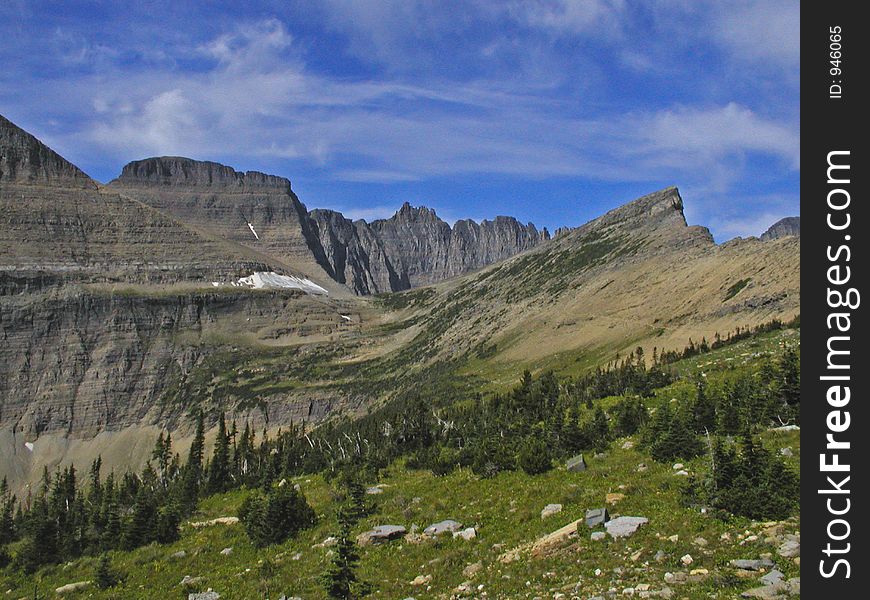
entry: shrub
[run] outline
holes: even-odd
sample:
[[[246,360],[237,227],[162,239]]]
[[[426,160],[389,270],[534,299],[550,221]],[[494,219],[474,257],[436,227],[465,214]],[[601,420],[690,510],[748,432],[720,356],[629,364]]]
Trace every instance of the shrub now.
[[[300,531],[314,524],[315,514],[303,495],[289,484],[272,488],[265,494],[259,491],[251,493],[245,500],[239,510],[238,515],[243,524],[250,539],[255,546],[262,547],[283,542]]]

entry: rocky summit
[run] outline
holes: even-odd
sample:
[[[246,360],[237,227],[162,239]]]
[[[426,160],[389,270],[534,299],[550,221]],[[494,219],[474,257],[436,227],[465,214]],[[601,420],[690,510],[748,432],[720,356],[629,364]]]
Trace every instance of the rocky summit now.
[[[800,216],[786,217],[776,222],[761,235],[759,239],[766,240],[772,240],[789,236],[800,236]]]

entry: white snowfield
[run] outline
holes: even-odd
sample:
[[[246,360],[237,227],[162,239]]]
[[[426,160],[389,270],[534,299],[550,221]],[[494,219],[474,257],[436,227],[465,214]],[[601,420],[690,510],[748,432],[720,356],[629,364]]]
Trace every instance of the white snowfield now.
[[[328,295],[328,291],[322,287],[307,279],[298,277],[278,274],[274,272],[255,272],[249,276],[241,278],[229,284],[238,287],[249,287],[255,289],[298,289],[310,294],[321,295]],[[211,282],[215,285],[220,285],[220,282]]]

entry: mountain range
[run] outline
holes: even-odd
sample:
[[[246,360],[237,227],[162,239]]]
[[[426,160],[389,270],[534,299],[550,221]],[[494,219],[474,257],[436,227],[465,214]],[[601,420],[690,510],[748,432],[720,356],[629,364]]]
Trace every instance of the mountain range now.
[[[447,224],[428,208],[404,204],[390,219],[354,222],[336,211],[306,208],[285,178],[182,157],[157,157],[131,162],[107,185],[100,184],[16,125],[0,116],[0,447],[4,457],[0,472],[18,486],[37,477],[44,466],[89,461],[101,454],[105,467],[140,466],[147,457],[158,431],[168,428],[182,451],[190,438],[191,416],[201,407],[213,418],[221,410],[236,420],[270,428],[360,414],[439,376],[497,387],[514,382],[523,368],[579,372],[634,347],[680,349],[687,341],[800,314],[799,218],[782,220],[760,237],[716,243],[706,228],[686,224],[681,194],[673,186],[634,200],[582,226],[550,233],[510,217]]]

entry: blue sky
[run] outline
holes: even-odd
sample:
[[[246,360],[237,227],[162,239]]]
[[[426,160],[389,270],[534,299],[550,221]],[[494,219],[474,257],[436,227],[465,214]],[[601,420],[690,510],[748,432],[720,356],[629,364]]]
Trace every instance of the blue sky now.
[[[799,212],[799,3],[794,1],[466,0],[355,0],[227,2],[107,2],[3,0],[0,11],[0,113],[37,135],[98,180],[112,180],[127,161],[157,155],[183,155],[286,176],[307,206],[336,208],[351,216],[369,219],[390,216],[404,201],[431,206],[447,220],[509,214],[541,226],[577,225],[636,196],[676,183],[682,191],[689,223],[709,225],[718,240],[761,233],[773,220]]]

